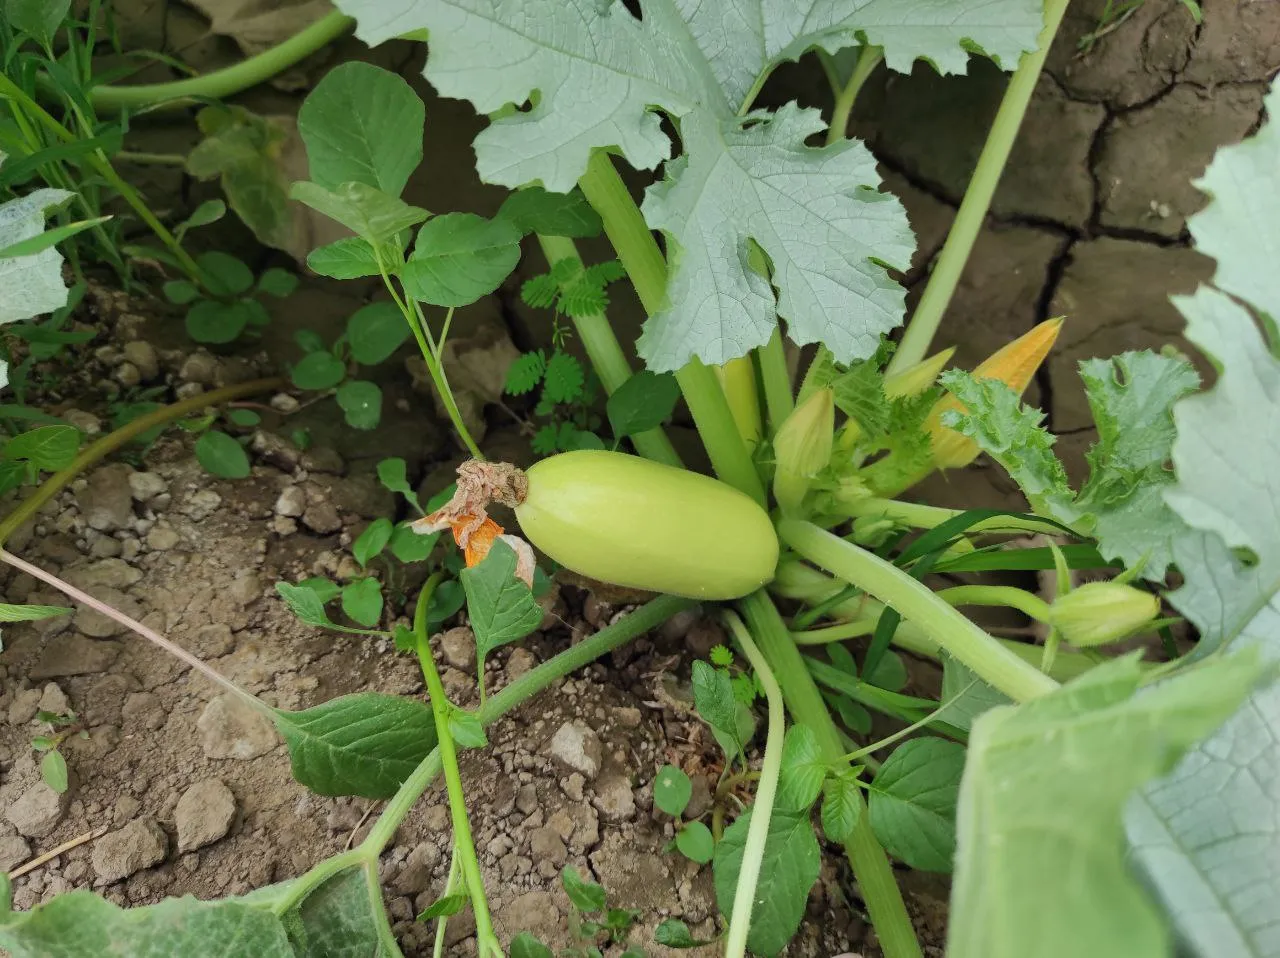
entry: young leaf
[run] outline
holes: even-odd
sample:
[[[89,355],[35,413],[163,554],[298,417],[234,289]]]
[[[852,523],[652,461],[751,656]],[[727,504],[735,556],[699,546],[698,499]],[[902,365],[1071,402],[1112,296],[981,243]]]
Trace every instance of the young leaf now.
[[[533,308],[549,308],[555,304],[560,292],[560,283],[550,274],[543,274],[531,278],[521,285],[521,299],[527,305]]]
[[[292,184],[290,197],[342,224],[367,242],[374,245],[392,240],[398,233],[423,221],[429,215],[427,211],[407,204],[396,197],[360,182],[345,182],[331,191],[312,182],[303,181]]]
[[[714,838],[709,828],[703,823],[699,821],[694,821],[683,824],[677,834],[675,844],[680,853],[690,860],[698,864],[705,864],[711,861],[715,852],[715,845]]]
[[[390,541],[393,533],[393,525],[390,519],[382,517],[373,521],[360,535],[352,545],[352,553],[361,568],[365,568],[372,559],[381,553]]]
[[[957,817],[958,841],[947,953],[955,958],[1066,958],[1083,954],[1104,958],[1169,954],[1172,948],[1169,928],[1128,863],[1121,825],[1122,810],[1135,788],[1165,771],[1180,752],[1213,730],[1238,707],[1260,676],[1260,661],[1253,655],[1234,655],[1185,672],[1135,695],[1141,680],[1137,657],[1129,656],[1103,664],[1051,694],[1014,707],[997,707],[974,721]]]
[[[342,588],[341,601],[343,612],[354,621],[367,628],[375,627],[380,621],[383,609],[383,598],[380,581],[371,577],[366,577],[350,582]]]
[[[318,598],[322,605],[336,599],[341,593],[341,587],[329,579],[322,577],[311,577],[298,582],[296,587],[310,589]],[[296,615],[297,610],[293,609]]]
[[[829,770],[828,764],[823,761],[821,749],[814,731],[806,725],[792,725],[787,731],[785,736],[776,807],[785,811],[806,812],[818,797]]]
[[[606,890],[598,884],[582,877],[574,866],[566,865],[562,870],[561,876],[563,886],[571,903],[578,911],[588,914],[604,910],[606,903]]]
[[[509,958],[555,958],[555,953],[529,932],[521,932],[512,939],[509,950]]]
[[[909,740],[899,746],[882,765],[869,789],[869,808],[870,822],[878,840],[888,852],[914,868],[938,872],[950,872],[955,848],[955,806],[965,759],[964,746],[942,739],[929,737]]]
[[[844,843],[856,826],[861,815],[863,806],[858,786],[852,775],[847,773],[839,773],[829,777],[823,787],[823,799],[821,809],[821,821],[824,834],[829,842]]]
[[[406,564],[425,560],[430,554],[439,538],[439,533],[427,534],[419,534],[407,525],[396,526],[391,538],[390,547],[392,553],[398,561]]]
[[[605,407],[614,437],[619,439],[637,434],[659,426],[670,417],[680,397],[679,385],[671,374],[657,374],[644,370],[628,379],[609,398]]]
[[[465,306],[496,289],[519,261],[521,232],[506,220],[487,220],[471,213],[449,213],[432,218],[419,230],[412,255],[404,265],[401,276],[406,292],[421,302],[439,306]]]
[[[533,233],[574,238],[586,238],[598,235],[602,229],[602,220],[578,189],[565,193],[550,193],[538,187],[529,187],[512,193],[504,202],[497,216],[508,220],[524,234]]]
[[[374,799],[389,798],[436,745],[435,723],[430,708],[416,699],[377,693],[360,693],[338,697],[310,709],[295,712],[278,710],[274,717],[277,728],[288,745],[294,778],[313,792],[326,796],[353,795]]]
[[[432,596],[428,609],[428,627],[434,629],[460,611],[466,601],[466,597],[464,589],[460,582],[455,579],[448,579],[440,584]]]
[[[387,489],[404,497],[419,513],[423,512],[415,492],[409,484],[407,478],[407,467],[404,460],[396,457],[379,460],[376,469],[380,483]]]
[[[747,944],[748,950],[756,954],[775,955],[782,951],[794,935],[803,917],[809,893],[819,875],[821,860],[819,846],[807,812],[796,813],[775,809],[770,820]],[[752,812],[748,810],[727,829],[715,850],[713,869],[717,902],[722,914],[731,914]]]
[[[317,627],[326,627],[332,624],[324,608],[324,602],[329,599],[322,598],[320,593],[305,583],[295,585],[283,582],[277,582],[276,589],[296,617],[305,624]],[[331,598],[340,593],[336,589]]]
[[[44,48],[51,49],[55,35],[70,10],[71,0],[9,0],[5,6],[5,11],[13,29],[27,34]]]
[[[200,298],[189,310],[184,322],[187,333],[197,342],[216,345],[234,342],[248,327],[264,325],[270,317],[258,301],[241,299],[228,302]]]
[[[362,380],[350,380],[339,387],[335,396],[337,403],[343,410],[346,423],[356,429],[368,430],[376,428],[381,419],[382,399],[382,390],[374,383]]]
[[[358,237],[345,237],[327,245],[312,250],[307,256],[306,263],[311,270],[320,275],[342,280],[379,275],[379,264],[373,246],[365,240]]]
[[[0,623],[28,621],[36,621],[71,613],[73,610],[69,608],[39,605],[21,605],[5,603],[0,603]]]
[[[299,283],[299,279],[297,275],[287,270],[273,267],[263,272],[258,280],[257,288],[259,292],[281,298],[287,297],[295,291]]]
[[[749,711],[740,704],[734,695],[730,678],[725,671],[717,669],[702,661],[695,661],[692,670],[692,686],[696,708],[701,718],[709,724],[718,742],[731,759],[742,753],[754,730],[754,724]]]
[[[243,447],[234,439],[226,434],[216,430],[208,430],[197,440],[194,451],[197,459],[203,468],[211,474],[220,478],[237,479],[247,478],[251,473],[250,461]]]
[[[78,430],[71,425],[40,426],[20,434],[9,440],[3,447],[2,458],[11,461],[27,461],[42,471],[58,471],[69,465],[79,451],[81,436]]]
[[[200,203],[190,216],[179,225],[175,231],[180,239],[187,231],[217,222],[225,216],[227,209],[226,205],[222,200],[212,199]]]
[[[261,416],[252,410],[246,409],[231,409],[226,412],[226,417],[231,424],[244,428],[251,428],[260,424],[261,420]]]
[[[164,283],[162,289],[163,294],[168,301],[177,305],[184,305],[200,298],[200,289],[188,280],[172,280]]]
[[[197,256],[197,262],[203,272],[212,293],[218,296],[235,296],[247,292],[253,284],[253,273],[245,263],[236,257],[220,251],[210,251]]]
[[[400,196],[410,175],[421,163],[425,112],[421,99],[400,76],[373,65],[359,61],[343,63],[328,72],[308,95],[298,113],[298,130],[305,144],[311,180],[326,188],[334,189],[353,181],[374,187],[392,196]]]
[[[832,383],[836,406],[859,425],[868,434],[881,434],[889,427],[890,403],[885,394],[883,375],[874,361],[864,361],[853,365],[848,371],[835,377]]]
[[[531,448],[534,453],[541,456],[548,456],[558,451],[558,431],[556,426],[548,424],[541,427],[537,430],[531,440]]]
[[[42,780],[55,792],[59,794],[66,793],[68,786],[68,768],[64,757],[58,750],[54,749],[45,753],[40,765]]]
[[[544,375],[544,395],[553,403],[571,403],[581,395],[585,380],[585,374],[579,361],[571,355],[557,351],[552,355],[547,363]]]
[[[318,351],[306,354],[291,370],[291,381],[298,389],[315,390],[323,390],[335,387],[346,377],[346,365],[329,351]]]
[[[493,649],[525,637],[538,627],[544,614],[529,588],[515,576],[517,559],[514,551],[504,541],[496,540],[484,560],[474,567],[463,570],[459,576],[465,591],[469,617],[476,641],[479,663],[477,668],[482,670],[484,660]]]
[[[451,709],[448,718],[448,726],[451,736],[459,747],[466,748],[484,748],[488,743],[482,724],[475,713],[459,709]]]
[[[653,800],[655,806],[666,814],[677,817],[682,814],[692,795],[692,784],[687,774],[675,766],[664,765],[659,771],[653,782]]]
[[[376,365],[391,357],[411,334],[411,329],[398,308],[391,302],[379,301],[365,306],[355,312],[349,319],[347,325],[347,339],[353,359],[362,365]]]
[[[513,395],[522,395],[534,389],[542,379],[546,366],[545,360],[541,351],[532,351],[521,354],[508,369],[504,392]]]
[[[940,699],[946,704],[938,717],[960,729],[969,730],[977,717],[995,706],[1012,704],[1009,698],[980,680],[967,666],[950,656],[944,654],[942,685]]]
[[[677,919],[665,919],[656,928],[654,934],[655,943],[673,949],[684,949],[700,947],[713,943],[709,941],[695,939],[685,923]]]
[[[428,921],[443,917],[451,917],[459,913],[468,905],[470,900],[468,896],[460,893],[448,895],[438,899],[420,913],[415,920],[421,922]]]

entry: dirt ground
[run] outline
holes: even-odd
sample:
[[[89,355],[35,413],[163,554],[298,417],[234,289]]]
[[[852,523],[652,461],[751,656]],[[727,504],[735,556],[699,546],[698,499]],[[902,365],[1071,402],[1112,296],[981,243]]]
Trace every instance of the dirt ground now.
[[[1280,64],[1280,4],[1206,0],[1200,27],[1177,0],[1151,0],[1079,58],[1076,40],[1095,25],[1100,0],[1074,4],[941,337],[960,346],[957,363],[968,366],[1041,319],[1066,313],[1069,323],[1037,392],[1077,472],[1090,436],[1090,419],[1073,367],[1080,358],[1177,341],[1181,323],[1165,300],[1209,275],[1212,265],[1189,249],[1185,219],[1203,200],[1189,185],[1219,144],[1238,140],[1258,123],[1265,82]],[[89,610],[69,619],[6,627],[0,666],[0,867],[8,869],[83,833],[99,836],[15,881],[15,906],[24,910],[70,888],[94,888],[120,904],[144,904],[172,894],[214,898],[290,878],[360,837],[378,803],[314,797],[290,778],[287,752],[272,730],[181,664]],[[397,507],[372,476],[378,458],[400,454],[429,493],[445,486],[456,451],[402,365],[375,371],[388,396],[383,426],[369,434],[342,427],[331,401],[302,407],[288,395],[255,397],[263,421],[252,443],[254,476],[238,483],[210,478],[192,460],[189,437],[172,430],[141,458],[126,457],[80,478],[8,546],[146,622],[272,704],[295,709],[358,690],[422,694],[416,663],[379,643],[300,626],[273,591],[275,581],[355,573],[346,549],[365,523]],[[688,614],[562,683],[491,729],[491,748],[465,755],[464,778],[499,935],[530,929],[554,945],[568,945],[567,904],[556,874],[569,861],[608,888],[611,904],[642,911],[634,941],[651,949],[652,929],[664,916],[683,918],[698,934],[715,932],[711,874],[664,850],[672,829],[652,808],[652,777],[668,761],[701,775],[714,760],[714,747],[686,706],[689,663],[722,638],[714,622]],[[95,290],[80,318],[101,332],[67,368],[56,411],[102,427],[108,400],[154,386],[167,398],[274,372],[266,356],[293,358],[292,333],[302,326],[330,335],[374,292],[372,284],[311,280],[280,306],[262,344],[219,357],[191,348],[171,307]],[[917,291],[962,194],[1004,81],[979,63],[970,79],[878,76],[854,116],[920,233],[921,256],[909,280]],[[440,893],[448,866],[448,815],[438,788],[408,817],[382,862],[388,907],[407,956],[429,954],[428,929],[412,917]],[[469,141],[479,125],[465,105],[437,99],[416,79],[428,102],[428,158],[406,198],[430,209],[493,213],[503,194],[475,183]],[[878,955],[847,867],[831,853],[792,956]],[[138,0],[119,4],[126,44],[162,49],[206,70],[233,59],[236,48],[181,5]],[[543,631],[495,655],[487,681],[495,689],[623,610],[566,584]],[[331,65],[358,56],[417,77],[422,54],[404,44],[370,52],[349,38],[290,72],[284,89],[262,87],[242,99],[261,113],[292,114],[309,84]],[[458,323],[497,357],[545,340],[547,320],[518,304],[518,276],[495,296],[463,312]],[[65,746],[74,784],[62,800],[41,785],[31,744],[37,710],[75,710],[89,735]],[[1016,504],[1016,490],[988,466],[930,483],[922,495],[942,505]],[[942,879],[900,872],[928,954],[942,954],[947,888]],[[145,169],[136,177],[150,196],[175,215],[212,193],[172,170]],[[450,629],[436,638],[448,689],[466,703],[475,683],[468,634]],[[135,150],[185,150],[195,141],[189,123],[136,123]],[[491,407],[485,444],[493,455],[518,461],[529,455],[527,440]],[[815,72],[783,70],[765,96],[824,104]],[[3,576],[5,601],[59,602],[27,575]],[[226,220],[203,237],[210,246],[254,247],[241,226]],[[464,918],[450,923],[448,954],[474,954],[473,928]],[[638,329],[639,307],[620,295],[613,311],[625,328]],[[911,690],[929,691],[937,676],[917,662]],[[314,436],[306,453],[284,438],[301,426]],[[286,263],[282,253],[260,251],[255,266]],[[520,271],[542,269],[532,250]]]

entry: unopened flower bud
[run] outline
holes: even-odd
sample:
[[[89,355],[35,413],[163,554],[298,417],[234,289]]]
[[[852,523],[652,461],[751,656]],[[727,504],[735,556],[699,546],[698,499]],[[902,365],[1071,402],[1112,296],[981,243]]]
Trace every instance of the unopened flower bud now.
[[[783,511],[789,513],[797,511],[813,477],[828,465],[831,458],[834,435],[834,392],[829,386],[815,391],[791,412],[778,430],[774,438],[775,461],[774,494]]]
[[[1076,647],[1093,647],[1118,641],[1134,634],[1150,624],[1158,615],[1160,606],[1158,597],[1118,581],[1087,583],[1056,599],[1051,606],[1050,622],[1060,633],[1065,641]]]

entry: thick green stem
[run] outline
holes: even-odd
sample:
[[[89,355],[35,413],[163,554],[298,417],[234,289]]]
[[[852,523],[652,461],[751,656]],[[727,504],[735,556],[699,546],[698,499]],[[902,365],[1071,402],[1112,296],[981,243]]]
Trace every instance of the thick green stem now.
[[[634,201],[606,153],[596,150],[578,184],[592,207],[601,215],[606,232],[647,313],[654,315],[664,308],[666,300],[667,265],[661,251]],[[764,504],[764,487],[734,421],[730,408],[713,370],[695,358],[675,374],[714,468],[719,477]]]
[[[1037,596],[1012,586],[986,585],[968,585],[944,589],[934,593],[952,607],[970,605],[1007,607],[1017,609],[1033,619],[1048,623],[1050,615],[1049,604]]]
[[[865,82],[883,58],[883,49],[876,46],[864,46],[849,80],[840,91],[833,106],[832,118],[828,128],[826,144],[830,145],[844,139],[847,135],[848,119],[857,96]]]
[[[774,331],[767,344],[757,352],[769,429],[768,434],[773,435],[794,408],[794,398],[791,380],[787,364],[781,328]]]
[[[431,652],[427,624],[427,609],[434,586],[433,582],[430,588],[424,587],[419,597],[414,619],[414,631],[417,652],[427,688],[437,734],[437,746],[445,779],[453,831],[454,847],[475,916],[480,954],[489,951],[501,951],[492,925],[483,878],[476,853],[468,816],[455,745],[449,724],[450,714],[454,707],[448,700]]]
[[[632,377],[633,371],[606,315],[602,311],[594,314],[574,316],[572,320],[590,361],[606,392],[611,395]],[[636,450],[644,457],[676,467],[684,466],[662,427],[655,428],[629,437]],[[581,259],[572,238],[538,235],[537,239],[550,267],[565,259]]]
[[[757,885],[763,861],[782,761],[785,726],[785,712],[784,699],[776,678],[739,617],[731,611],[725,611],[724,620],[755,673],[764,691],[767,705],[766,744],[734,896],[724,954],[725,958],[745,958],[746,949]]]
[[[847,750],[799,651],[792,641],[780,616],[766,592],[758,591],[739,602],[753,636],[781,685],[787,708],[796,723],[808,726],[817,736],[824,760],[837,763]],[[890,865],[872,831],[865,807],[860,807],[857,824],[846,843],[846,851],[886,958],[921,958],[921,951]]]
[[[275,389],[284,385],[284,379],[270,378],[230,386],[174,403],[137,418],[86,447],[66,468],[49,477],[0,522],[0,545],[5,542],[22,525],[36,514],[40,508],[80,474],[117,449],[153,428],[190,414],[246,396]]]
[[[1039,37],[1037,50],[1023,56],[1007,88],[972,177],[942,250],[939,255],[920,301],[906,329],[901,343],[885,371],[890,374],[902,371],[924,359],[960,278],[972,247],[980,231],[1054,37],[1067,7],[1067,0],[1045,0],[1045,25]]]
[[[842,503],[833,511],[850,518],[870,517],[890,519],[903,525],[924,529],[930,529],[962,514],[963,510],[952,509],[885,498],[869,497]],[[974,523],[966,531],[970,533],[1040,533],[1050,535],[1062,535],[1065,531],[1060,527],[1048,522],[1012,516],[997,516]]]
[[[267,80],[282,72],[350,30],[356,21],[335,10],[278,45],[226,68],[201,76],[165,83],[128,86],[100,86],[89,90],[90,100],[96,109],[106,111],[143,108],[157,104],[173,107],[189,106],[194,98],[211,99],[224,99]]]
[[[802,556],[841,579],[866,591],[926,631],[942,649],[967,666],[986,682],[1019,702],[1047,694],[1058,687],[1057,683],[1018,657],[939,597],[921,582],[892,564],[806,521],[783,519],[777,524],[780,538]]]

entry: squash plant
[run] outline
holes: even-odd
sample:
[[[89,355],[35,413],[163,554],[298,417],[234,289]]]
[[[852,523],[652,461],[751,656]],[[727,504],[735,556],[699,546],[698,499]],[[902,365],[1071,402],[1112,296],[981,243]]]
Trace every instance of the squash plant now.
[[[480,656],[537,628],[532,545],[583,575],[668,592],[464,711],[447,700],[428,646],[428,610],[442,574],[431,575],[396,646],[420,656],[431,705],[365,692],[300,712],[273,710],[299,781],[318,792],[390,798],[366,841],[288,882],[218,903],[179,899],[126,912],[79,891],[24,914],[0,912],[0,945],[16,956],[201,952],[216,940],[228,956],[397,955],[377,883],[378,856],[429,782],[444,772],[454,833],[452,878],[424,920],[473,908],[480,955],[552,953],[528,934],[504,944],[494,932],[457,767],[457,749],[485,745],[484,726],[554,680],[698,601],[715,602],[749,672],[730,675],[728,649],[693,670],[698,711],[739,761],[752,730],[739,719],[762,696],[766,718],[754,803],[710,841],[725,954],[779,954],[796,931],[820,865],[819,835],[845,850],[884,954],[905,958],[922,954],[888,860],[955,875],[947,952],[957,958],[1205,955],[1276,955],[1273,924],[1280,903],[1275,660],[1280,458],[1265,426],[1280,393],[1279,296],[1270,255],[1280,244],[1280,135],[1273,124],[1219,154],[1199,184],[1211,201],[1190,223],[1198,248],[1219,262],[1213,283],[1176,302],[1218,378],[1205,390],[1183,356],[1145,351],[1081,364],[1099,434],[1084,487],[1071,489],[1038,414],[1018,398],[1057,337],[1058,320],[1040,325],[972,371],[943,371],[949,354],[927,354],[993,192],[1066,2],[847,0],[805,6],[774,0],[713,5],[641,0],[637,10],[595,0],[339,0],[366,41],[429,37],[428,81],[491,116],[475,145],[480,177],[518,191],[495,219],[414,209],[399,194],[422,156],[423,109],[404,81],[360,63],[338,67],[314,90],[299,120],[313,177],[293,193],[356,234],[311,254],[312,268],[330,275],[380,276],[410,326],[461,439],[472,453],[451,499],[416,523],[424,533],[452,533]],[[453,406],[440,355],[456,310],[502,282],[532,232],[552,264],[576,257],[574,225],[598,220],[650,316],[637,348],[649,373],[674,373],[718,479],[687,474],[656,420],[629,435],[635,453],[578,450],[522,471],[484,460]],[[859,89],[878,63],[903,71],[923,57],[941,71],[962,71],[971,53],[1018,65],[961,208],[920,304],[895,348],[886,338],[903,320],[904,296],[890,272],[907,264],[914,244],[900,203],[880,190],[872,156],[844,130]],[[901,498],[932,469],[961,467],[983,451],[1000,463],[1027,494],[1029,513],[942,510]],[[791,104],[770,112],[752,106],[774,66],[802,56],[819,56],[834,86],[831,121]],[[615,395],[634,380],[603,309],[570,316],[605,391]],[[1161,600],[1197,629],[1199,642],[1184,656],[1103,655],[1107,645],[1163,627]],[[943,664],[940,704],[885,688],[893,646]],[[985,583],[932,590],[930,572],[1054,570],[1053,597]],[[1015,608],[1048,629],[1043,647],[997,639],[958,610],[983,604]],[[866,708],[908,720],[890,740],[854,745]],[[638,207],[618,176],[614,157],[662,173]],[[307,622],[329,624],[321,599],[307,587],[281,584],[280,592]],[[783,330],[793,342],[817,347],[801,381],[793,384],[784,356]],[[0,557],[83,601],[96,601],[7,552]],[[486,511],[494,501],[514,508],[522,537],[502,529]],[[1071,569],[1105,570],[1111,578],[1072,589]],[[661,944],[691,945],[688,932],[665,922]],[[1028,531],[1052,537],[1042,548],[1008,538]],[[564,880],[598,908],[587,882]]]

